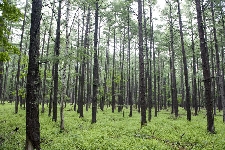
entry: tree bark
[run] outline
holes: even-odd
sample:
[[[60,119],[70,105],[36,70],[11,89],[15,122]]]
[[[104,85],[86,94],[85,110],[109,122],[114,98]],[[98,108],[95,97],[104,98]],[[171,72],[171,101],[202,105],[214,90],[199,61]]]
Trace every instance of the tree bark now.
[[[192,101],[194,104],[195,112],[195,116],[196,116],[198,112],[198,108],[197,95],[197,83],[196,78],[197,74],[196,69],[196,55],[195,50],[194,35],[193,28],[191,28],[192,32],[191,30],[192,35],[191,36],[192,45],[193,61],[193,90],[192,90],[193,92]],[[192,20],[191,22],[191,26],[193,26],[192,24]]]
[[[22,48],[23,42],[24,30],[26,22],[26,16],[28,4],[28,0],[26,0],[26,4],[25,9],[24,18],[21,30],[22,31],[21,35],[20,46],[20,52],[17,64],[17,68],[16,83],[16,96],[15,109],[15,113],[18,113],[18,107],[20,99],[21,98],[20,95],[19,91],[20,87],[20,70],[21,70],[20,66],[21,62]]]
[[[152,110],[152,51],[153,37],[153,33],[154,35],[153,30],[152,15],[152,6],[150,6],[150,46],[148,54],[149,52],[149,59],[147,60],[148,62],[148,66],[147,71],[149,72],[148,79],[148,99],[147,97],[148,101],[148,121],[151,121],[152,115],[151,108]]]
[[[88,39],[89,28],[90,24],[89,26],[90,22],[90,7],[89,5],[87,14],[86,27],[85,32],[84,43],[84,47],[86,52],[84,53],[88,54],[88,50],[89,46]],[[91,90],[89,84],[90,86],[89,75],[89,65],[88,58],[86,58],[86,60],[87,61],[83,62],[87,64],[87,69],[86,67],[87,71],[87,91],[86,106],[86,111],[88,111],[89,100],[91,92],[89,91]]]
[[[145,86],[144,67],[144,63],[143,46],[143,37],[142,20],[142,4],[141,0],[138,0],[138,29],[139,45],[139,96],[141,107],[141,126],[143,126],[147,124],[146,115],[146,108],[145,91]]]
[[[203,24],[201,8],[200,0],[195,0],[196,6],[197,15],[198,29],[200,42],[200,46],[202,62],[203,75],[204,79],[205,93],[206,104],[207,118],[207,131],[211,133],[215,133],[214,123],[213,110],[213,103],[211,99],[211,85],[210,68],[209,63],[208,48],[206,44],[206,41],[204,35]]]
[[[53,12],[54,11],[52,11],[51,19],[50,24],[49,30],[48,33],[49,33],[48,36],[47,48],[46,57],[48,57],[50,43],[50,39],[52,31],[52,26],[53,16]],[[46,64],[48,63],[45,63],[44,70],[44,74],[43,85],[44,83],[43,89],[44,87],[43,92],[43,99],[45,99],[46,95],[46,86],[45,82],[46,84],[46,79],[47,73],[46,73],[48,65]],[[51,87],[50,97],[49,104],[49,109],[48,116],[51,116],[52,102],[52,90],[53,88]],[[53,70],[53,66],[52,69],[52,77],[54,77],[53,74],[54,74]],[[52,10],[53,10],[54,10],[55,5],[54,4]],[[52,2],[55,3],[55,0]],[[52,82],[51,80],[51,84],[52,86]]]
[[[223,110],[223,122],[225,122],[225,103],[224,88],[223,78],[224,78],[221,73],[219,55],[219,50],[218,46],[217,33],[215,22],[214,9],[214,3],[215,2],[211,1],[211,9],[212,17],[213,27],[214,43],[215,48],[216,52],[216,60],[217,76],[217,80],[216,78],[217,83],[218,91],[217,93],[219,93],[218,95],[222,96],[221,97],[222,104]]]
[[[116,43],[116,32],[115,34],[116,30],[114,26],[114,36],[113,34],[114,38],[114,46],[113,50],[114,48],[113,53],[113,64],[112,79],[112,113],[114,113],[115,105],[115,80],[114,82],[115,78],[115,57]],[[115,16],[115,21],[116,19],[116,14]]]
[[[99,80],[98,67],[98,56],[97,52],[98,40],[98,15],[99,11],[98,0],[96,0],[95,5],[95,24],[94,41],[94,59],[93,76],[93,92],[92,109],[92,123],[96,123],[96,119],[97,105],[97,96]]]
[[[181,17],[180,4],[179,0],[177,0],[178,8],[179,23],[180,31],[181,44],[182,48],[183,63],[184,67],[185,84],[186,94],[186,104],[187,116],[187,120],[190,121],[191,121],[191,116],[190,101],[190,94],[188,78],[188,71],[187,67],[186,52],[184,46],[183,28],[182,21]]]
[[[157,91],[156,93],[157,89],[157,85],[156,80],[157,82],[156,71],[156,64],[155,53],[155,49],[153,49],[153,66],[154,76],[153,74],[154,78],[153,76],[154,80],[154,105],[155,111],[154,112],[154,116],[157,117],[157,109],[158,111],[157,106]]]
[[[53,108],[53,116],[52,120],[56,122],[57,120],[57,111],[58,95],[58,68],[59,60],[58,55],[59,57],[60,41],[60,34],[61,18],[61,6],[62,0],[59,0],[58,14],[57,23],[56,35],[55,44],[54,50],[56,58],[54,65],[54,91]]]
[[[40,150],[40,131],[39,116],[38,93],[40,84],[39,69],[39,65],[38,61],[39,55],[40,35],[40,24],[41,18],[42,0],[33,0],[32,3],[31,23],[30,34],[30,42],[29,55],[28,70],[27,79],[26,108],[26,150]]]
[[[171,74],[172,72],[171,79],[171,85],[172,89],[171,87],[172,103],[172,108],[173,106],[172,111],[174,108],[175,116],[176,117],[178,117],[178,105],[177,94],[176,79],[176,74],[175,67],[174,62],[175,64],[175,58],[174,43],[174,38],[173,27],[172,12],[171,4],[169,4],[170,6],[170,40],[171,38],[170,46],[172,55],[171,58],[171,67],[172,71]]]
[[[66,3],[66,8],[67,6],[66,11],[66,46],[64,54],[63,70],[62,77],[62,97],[60,103],[60,130],[63,131],[65,127],[64,126],[64,102],[66,102],[67,95],[66,91],[67,93],[67,89],[66,74],[66,70],[68,62],[68,60],[66,58],[68,57],[69,41],[69,33],[68,29],[70,28],[68,28],[69,18],[70,4],[69,0],[67,0]]]

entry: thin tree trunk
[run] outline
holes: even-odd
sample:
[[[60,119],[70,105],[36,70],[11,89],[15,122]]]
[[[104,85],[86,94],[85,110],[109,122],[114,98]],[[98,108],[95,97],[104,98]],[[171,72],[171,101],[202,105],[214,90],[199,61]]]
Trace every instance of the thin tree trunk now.
[[[198,111],[197,95],[197,87],[196,78],[197,74],[196,69],[196,55],[195,50],[194,35],[193,28],[190,29],[192,29],[191,34],[192,32],[191,38],[192,36],[192,45],[193,61],[193,93],[192,100],[193,98],[192,102],[194,102],[195,112],[195,116],[197,115]],[[191,27],[192,25],[192,20],[191,22]]]
[[[90,5],[88,8],[87,16],[86,27],[85,32],[84,43],[84,47],[86,52],[85,53],[89,52],[88,51],[89,46],[88,39],[89,28],[90,20]],[[87,69],[86,67],[87,71],[87,91],[86,106],[86,111],[88,111],[88,107],[90,94],[91,93],[89,87],[89,83],[90,85],[89,80],[89,72],[88,68],[89,70],[88,58],[85,59],[87,59],[84,63],[88,64],[87,65]]]
[[[202,66],[204,79],[205,93],[206,104],[207,116],[207,131],[209,131],[211,133],[215,133],[214,123],[213,110],[213,103],[211,100],[211,83],[210,70],[208,54],[208,48],[206,44],[206,41],[204,35],[203,23],[202,16],[200,0],[195,0],[196,6],[197,15],[198,29],[200,42],[200,46],[202,62]]]
[[[60,41],[60,34],[61,18],[61,5],[62,1],[60,0],[59,1],[58,13],[57,24],[56,35],[55,44],[55,48],[54,48],[56,59],[54,65],[54,91],[53,108],[53,116],[52,120],[56,122],[57,120],[57,110],[58,94],[58,70],[59,60],[58,55],[59,57]]]
[[[53,92],[54,86],[53,88],[54,76],[54,65],[52,65],[52,71],[51,69],[52,73],[52,79],[50,85],[51,89],[50,90],[50,94],[49,107],[48,115],[50,118],[51,114],[53,105]]]
[[[128,83],[127,92],[128,90],[127,97],[129,102],[130,108],[129,117],[132,117],[133,99],[132,101],[131,85],[130,79],[131,73],[130,74],[131,66],[131,61],[130,56],[131,58],[130,49],[131,49],[130,42],[131,38],[130,40],[130,10],[128,5],[127,9],[128,13],[128,19],[127,24],[128,22],[127,26],[128,26],[127,30],[128,38],[127,36],[128,40]]]
[[[45,39],[47,30],[47,27],[45,27],[44,36],[43,35],[42,45],[42,49],[41,58],[43,58],[44,54],[45,43]],[[43,100],[41,102],[42,108],[41,109],[41,113],[44,113],[44,108],[45,100],[43,96],[44,96],[44,94],[39,97]],[[46,82],[45,79],[43,83],[43,88],[41,87],[39,88],[43,89],[42,92],[44,93],[46,89],[46,84],[45,86]],[[42,68],[42,63],[40,67]],[[48,62],[44,62],[45,64]],[[40,91],[41,93],[41,90]]]
[[[156,90],[157,92],[157,85],[156,80],[157,82],[156,75],[156,64],[155,53],[155,49],[153,49],[153,68],[154,76],[153,74],[154,78],[154,102],[155,114],[154,112],[155,115],[153,116],[157,117],[157,95],[156,97],[157,93]]]
[[[68,63],[68,60],[65,58],[68,56],[69,42],[69,34],[68,30],[69,16],[70,8],[70,4],[69,0],[67,0],[66,3],[67,8],[66,13],[66,46],[64,56],[63,70],[62,79],[62,96],[60,104],[60,130],[63,131],[64,129],[64,101],[66,101],[67,92],[66,89],[67,91],[66,75],[66,67]]]
[[[76,63],[75,69],[76,73],[75,86],[75,91],[74,106],[74,111],[76,111],[76,106],[78,102],[79,94],[80,89],[79,91],[78,88],[78,82],[79,78],[78,73],[79,73],[79,69],[78,60]],[[79,35],[80,31],[79,28],[80,30],[80,24],[78,21],[78,27],[77,28],[78,30],[77,35],[78,33],[77,38],[78,36],[77,43],[77,49],[79,48],[80,44],[80,33]],[[77,57],[79,58],[79,53],[77,50]]]
[[[181,17],[180,4],[179,0],[177,0],[178,8],[179,23],[180,29],[180,36],[181,40],[182,52],[183,59],[184,71],[185,80],[186,98],[186,104],[187,116],[187,120],[190,121],[191,121],[191,116],[190,101],[190,94],[188,78],[188,71],[187,67],[186,52],[184,46],[183,28]]]
[[[114,46],[113,50],[114,48],[113,53],[113,64],[112,79],[112,113],[114,113],[115,105],[115,80],[114,82],[115,78],[115,56],[116,42],[116,34],[115,36],[116,32],[115,34],[116,31],[114,27]],[[116,18],[116,15],[115,16]]]
[[[170,45],[172,54],[171,61],[172,76],[171,79],[172,83],[171,81],[172,89],[171,88],[172,92],[172,103],[173,103],[172,107],[174,108],[175,116],[176,117],[178,117],[178,107],[177,92],[176,81],[176,77],[175,64],[174,66],[175,61],[175,57],[174,44],[174,40],[173,25],[172,14],[171,16],[172,11],[171,4],[169,4],[170,6],[170,36],[171,40]]]
[[[80,71],[81,75],[79,77],[79,88],[78,103],[78,111],[80,115],[79,118],[85,117],[84,116],[83,111],[84,99],[85,95],[84,97],[85,93],[84,88],[84,84],[85,80],[84,82],[85,64],[86,51],[84,48],[83,51],[81,55],[80,54],[81,58],[82,62],[81,60]],[[86,11],[86,7],[84,6],[83,18],[82,21],[83,19],[82,24],[83,24],[82,28],[81,32],[82,30],[81,39],[81,46],[84,46],[84,30],[85,26],[84,19]]]
[[[225,78],[221,76],[220,62],[219,57],[219,50],[218,46],[217,33],[215,24],[214,9],[214,5],[213,3],[215,2],[211,1],[211,7],[212,19],[213,25],[214,41],[216,53],[216,60],[217,76],[217,87],[220,87],[216,90],[220,91],[218,92],[221,96],[221,98],[223,109],[223,122],[225,122],[225,101],[224,90],[224,86],[223,79],[221,78]]]
[[[143,46],[143,37],[142,20],[142,4],[141,0],[138,0],[138,29],[139,45],[139,96],[141,107],[141,126],[143,126],[147,124],[146,115],[146,109],[145,92],[145,86],[144,67],[144,63]]]
[[[107,96],[108,90],[107,82],[108,76],[109,71],[108,73],[109,63],[109,51],[108,53],[109,49],[110,35],[108,34],[107,41],[106,56],[105,65],[105,69],[104,84],[104,92],[102,102],[101,109],[103,112],[105,101],[106,100],[108,100],[108,94]],[[109,25],[108,33],[111,33],[110,32],[110,27]]]
[[[149,56],[149,60],[147,60],[148,62],[148,67],[147,72],[149,72],[148,79],[148,121],[151,121],[152,115],[151,108],[152,110],[152,51],[151,53],[152,49],[153,39],[153,33],[154,35],[153,30],[152,15],[152,6],[150,6],[150,41]]]
[[[98,15],[99,11],[98,0],[96,0],[95,5],[96,6],[95,9],[95,24],[94,41],[94,59],[93,76],[93,92],[92,109],[92,123],[96,123],[96,119],[97,105],[97,94],[99,81],[98,66],[98,57],[97,53],[98,39]]]
[[[216,91],[215,79],[216,78],[212,78],[211,85],[211,89],[212,93],[211,98],[214,103],[214,115],[216,115],[217,103],[217,101],[216,94],[218,98],[218,96],[220,96],[215,93]],[[211,75],[213,77],[215,76],[215,64],[214,60],[215,62],[214,54],[215,56],[213,46],[213,42],[211,38],[211,36],[212,36],[210,32],[210,39],[211,39],[210,42],[210,49],[211,49],[210,53],[211,69],[212,67],[211,72],[212,72]]]
[[[19,93],[20,85],[20,68],[21,70],[20,66],[21,60],[22,50],[23,38],[24,34],[24,30],[26,22],[26,16],[28,4],[28,0],[26,0],[26,3],[24,17],[23,24],[21,29],[22,33],[21,33],[20,48],[20,53],[17,65],[17,75],[16,79],[17,77],[16,84],[16,96],[15,109],[15,113],[18,113],[18,107],[20,99]]]
[[[9,99],[9,91],[8,84],[9,70],[9,62],[7,62],[5,66],[6,66],[4,73],[4,80],[1,80],[0,82],[3,81],[4,81],[3,88],[3,89],[2,92],[3,90],[2,97],[3,101],[7,99],[8,101]]]
[[[120,78],[120,83],[119,92],[120,90],[119,94],[120,93],[118,97],[118,112],[121,112],[123,108],[124,91],[124,71],[123,73],[124,65],[124,53],[125,45],[124,47],[125,43],[124,45],[125,37],[125,27],[124,30],[124,34],[123,32],[124,37],[123,38],[123,42],[120,42],[120,47],[121,45],[120,50],[120,74],[121,80]]]

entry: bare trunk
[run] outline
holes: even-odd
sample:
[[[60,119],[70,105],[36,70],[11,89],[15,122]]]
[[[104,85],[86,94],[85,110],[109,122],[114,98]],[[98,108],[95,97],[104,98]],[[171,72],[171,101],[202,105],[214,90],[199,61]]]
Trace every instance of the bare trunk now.
[[[211,133],[215,133],[214,123],[213,110],[213,103],[211,100],[211,83],[210,70],[208,54],[208,48],[206,44],[206,41],[204,35],[203,25],[202,14],[201,9],[200,0],[195,0],[196,5],[197,17],[198,24],[198,28],[200,43],[201,54],[202,62],[202,66],[204,79],[205,91],[206,106],[207,114],[207,130]]]
[[[93,76],[93,92],[92,109],[92,123],[96,123],[96,119],[97,105],[97,94],[99,82],[98,65],[98,56],[97,52],[98,40],[98,15],[99,11],[98,0],[96,0],[95,5],[96,6],[95,9],[96,9],[95,12],[95,24],[94,41],[94,59]]]
[[[139,45],[139,96],[141,108],[141,126],[143,126],[147,124],[146,115],[146,109],[145,92],[145,84],[144,67],[144,63],[143,46],[143,37],[142,20],[142,4],[141,0],[138,0],[138,29]]]
[[[41,17],[42,1],[40,0],[33,0],[32,3],[31,25],[30,32],[30,43],[29,54],[28,71],[27,78],[26,109],[26,145],[25,149],[28,150],[32,150],[37,149],[35,150],[40,150],[40,126],[39,122],[38,93],[40,84],[39,69],[39,65],[38,61],[39,55],[40,35],[40,25]]]
[[[187,67],[186,52],[184,46],[183,28],[181,17],[180,7],[180,3],[179,0],[177,0],[178,6],[179,23],[180,31],[181,44],[182,48],[182,50],[183,61],[184,69],[185,82],[186,96],[186,104],[187,116],[187,120],[190,121],[191,121],[191,116],[190,101],[190,93],[188,79],[189,81],[188,76],[188,71]]]
[[[58,15],[57,22],[56,37],[55,41],[55,45],[54,52],[55,50],[55,55],[57,58],[54,65],[54,91],[53,108],[53,116],[52,120],[56,122],[57,120],[57,111],[58,95],[58,68],[59,60],[58,55],[59,57],[60,41],[60,34],[61,18],[61,5],[62,1],[60,0],[59,1]]]

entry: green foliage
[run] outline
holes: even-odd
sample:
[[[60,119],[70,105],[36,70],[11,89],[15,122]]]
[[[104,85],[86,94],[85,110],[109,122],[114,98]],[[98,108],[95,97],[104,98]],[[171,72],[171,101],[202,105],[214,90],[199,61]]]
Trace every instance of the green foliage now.
[[[20,17],[22,17],[22,15],[19,9],[15,7],[17,6],[10,4],[7,0],[3,0],[3,2],[4,3],[0,4],[0,9],[2,12],[2,17],[8,20],[9,21],[15,22],[19,21]]]
[[[4,61],[9,61],[10,59],[8,52],[0,52],[0,61],[6,62]]]
[[[7,0],[3,0],[2,4],[1,2],[0,5],[0,10],[1,14],[0,19],[0,48],[3,48],[3,50],[0,50],[0,61],[9,61],[10,59],[9,54],[18,54],[20,53],[18,48],[12,44],[8,42],[8,36],[10,35],[10,31],[8,29],[9,27],[7,26],[11,23],[19,21],[19,20],[22,16],[22,15],[19,9],[14,5],[10,4]]]
[[[179,110],[180,115],[176,120],[168,111],[164,110],[159,113],[159,117],[153,118],[152,122],[149,122],[147,126],[140,128],[140,114],[135,110],[133,113],[133,117],[128,117],[129,111],[128,109],[124,109],[125,117],[123,117],[122,113],[111,113],[111,108],[106,108],[105,111],[98,111],[97,116],[97,124],[91,124],[91,111],[84,113],[85,118],[79,118],[79,114],[71,110],[73,106],[72,105],[71,108],[65,108],[65,131],[60,132],[59,126],[59,122],[52,122],[51,117],[48,117],[47,114],[40,114],[41,134],[41,148],[44,150],[52,149],[56,150],[63,149],[77,149],[84,150],[88,149],[92,150],[96,149],[103,150],[107,149],[124,150],[128,149],[133,150],[148,150],[150,149],[165,150],[184,149],[207,150],[213,149],[218,150],[225,148],[224,143],[225,134],[221,116],[215,116],[215,122],[217,134],[210,134],[206,132],[206,125],[205,110],[199,112],[199,116],[193,116],[191,122],[187,121],[186,118],[185,111],[182,109]],[[18,114],[13,114],[14,110],[14,105],[8,104],[0,105],[0,114],[1,112],[0,121],[1,126],[0,131],[0,149],[16,149],[20,150],[24,149],[25,143],[25,110],[20,110]],[[14,129],[19,126],[19,130],[15,133]]]

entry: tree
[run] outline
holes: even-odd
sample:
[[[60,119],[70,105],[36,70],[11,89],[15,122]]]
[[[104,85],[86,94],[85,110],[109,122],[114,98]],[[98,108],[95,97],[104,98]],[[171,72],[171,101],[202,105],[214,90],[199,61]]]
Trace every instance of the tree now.
[[[53,108],[53,116],[52,120],[56,122],[57,120],[57,110],[58,94],[58,68],[59,60],[58,55],[59,57],[60,41],[60,34],[61,18],[61,5],[62,1],[60,0],[59,1],[58,16],[57,20],[57,24],[56,35],[54,51],[55,51],[55,56],[57,57],[54,64],[54,91]]]
[[[215,133],[214,123],[213,110],[213,103],[211,99],[211,85],[210,68],[209,63],[208,48],[206,44],[206,41],[204,35],[203,22],[201,8],[200,0],[195,0],[196,6],[197,15],[198,29],[200,42],[200,46],[202,63],[203,75],[204,79],[205,93],[206,106],[207,116],[207,131],[209,131],[211,133]]]
[[[63,81],[62,92],[63,96],[60,103],[60,129],[61,131],[64,130],[64,101],[66,101],[66,92],[67,88],[66,84],[67,86],[66,79],[66,73],[67,63],[68,65],[67,59],[65,59],[63,65],[63,74],[62,83]],[[69,28],[68,26],[69,20],[69,15],[70,5],[70,1],[68,0],[66,2],[67,9],[66,12],[66,45],[64,57],[66,58],[68,56],[69,42],[69,30],[68,32]]]
[[[114,113],[115,105],[116,101],[115,103],[115,62],[116,48],[116,30],[114,26],[113,33],[113,40],[114,38],[113,42],[114,46],[113,47],[113,62],[112,66],[113,64],[112,69],[113,67],[112,76],[112,113]],[[116,19],[116,13],[115,15],[115,21]]]
[[[28,4],[28,1],[26,0],[26,4],[25,9],[24,18],[21,30],[22,30],[20,45],[20,53],[17,66],[17,75],[16,79],[17,77],[16,81],[17,79],[16,84],[16,96],[15,109],[15,113],[18,113],[18,109],[19,99],[22,97],[19,95],[20,83],[20,71],[21,67],[20,65],[21,61],[21,57],[22,53],[21,55],[23,42],[24,34],[24,29],[26,21],[26,16]]]
[[[224,89],[224,85],[223,78],[224,78],[221,73],[220,65],[219,54],[219,50],[217,36],[217,32],[215,22],[214,4],[214,2],[213,1],[210,2],[211,8],[212,18],[213,26],[214,44],[216,52],[216,63],[217,73],[217,77],[216,82],[217,80],[217,85],[218,89],[217,89],[219,94],[217,95],[221,95],[221,97],[223,108],[223,122],[225,122],[225,100]]]
[[[22,16],[22,15],[19,9],[14,5],[5,0],[4,0],[0,2],[0,13],[1,11],[0,20],[0,60],[0,99],[3,98],[3,80],[4,66],[4,62],[6,62],[10,60],[10,54],[20,54],[19,49],[9,41],[9,37],[11,30],[11,25],[8,27],[11,23],[19,21],[19,20]],[[5,82],[6,84],[6,81]]]
[[[184,41],[183,30],[183,26],[181,16],[180,6],[180,2],[181,1],[177,0],[178,8],[179,21],[180,33],[181,42],[182,52],[183,59],[184,71],[185,80],[186,94],[186,102],[187,116],[187,120],[190,121],[191,121],[191,117],[190,102],[190,94],[189,90],[190,86],[189,88],[188,77],[188,71],[187,67],[186,52],[184,46]]]
[[[145,85],[144,68],[144,63],[143,46],[143,38],[142,21],[142,4],[141,0],[138,0],[138,25],[139,33],[138,31],[139,45],[139,96],[141,107],[141,126],[147,124],[146,115],[146,109],[145,92]]]
[[[178,117],[178,107],[177,92],[177,88],[176,83],[177,85],[176,78],[175,62],[175,58],[174,41],[174,27],[173,29],[174,24],[172,14],[172,7],[170,1],[169,4],[169,8],[170,12],[169,15],[170,31],[170,43],[169,50],[170,50],[172,54],[171,55],[170,68],[171,66],[171,87],[172,103],[172,114],[174,109],[175,115],[175,117]]]
[[[97,51],[98,37],[98,15],[99,11],[98,0],[96,0],[95,5],[95,24],[94,41],[94,59],[93,76],[93,93],[92,110],[92,123],[96,123],[96,119],[97,105],[97,96],[99,80],[98,67],[98,55]]]
[[[41,8],[42,10],[42,0],[33,0],[32,3],[31,23],[30,34],[30,40],[29,57],[28,70],[27,79],[26,108],[26,149],[29,150],[33,150],[35,149],[40,150],[40,132],[39,115],[38,94],[40,84],[39,69],[39,64],[38,60],[39,56],[40,34]]]

